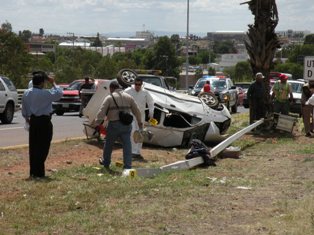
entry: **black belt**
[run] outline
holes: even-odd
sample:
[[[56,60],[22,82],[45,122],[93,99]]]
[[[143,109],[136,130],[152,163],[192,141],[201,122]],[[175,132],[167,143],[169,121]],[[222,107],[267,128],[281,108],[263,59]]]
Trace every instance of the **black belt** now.
[[[39,116],[31,115],[31,118],[34,119],[47,119],[51,120],[51,115],[41,115]]]

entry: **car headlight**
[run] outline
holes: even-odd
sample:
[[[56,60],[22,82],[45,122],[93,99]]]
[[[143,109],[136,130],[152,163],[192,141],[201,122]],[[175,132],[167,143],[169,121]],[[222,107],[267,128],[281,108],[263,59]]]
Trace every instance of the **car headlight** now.
[[[222,100],[225,102],[228,102],[229,100],[229,96],[227,94],[223,94],[222,96]]]
[[[193,95],[196,93],[193,89],[191,92],[192,96]]]

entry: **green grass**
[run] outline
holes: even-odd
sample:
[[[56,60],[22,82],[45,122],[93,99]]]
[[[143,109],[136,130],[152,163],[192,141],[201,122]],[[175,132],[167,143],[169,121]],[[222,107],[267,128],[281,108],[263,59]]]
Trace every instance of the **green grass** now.
[[[242,152],[239,159],[216,159],[217,166],[213,167],[163,173],[153,178],[124,178],[105,173],[96,165],[69,166],[52,174],[51,181],[27,181],[5,175],[7,165],[13,165],[21,161],[21,153],[13,150],[0,152],[0,173],[4,175],[0,179],[0,234],[139,234],[307,234],[314,234],[314,165],[312,144],[300,142],[300,139],[285,135],[269,137],[261,136],[257,138],[248,135],[235,142],[233,146],[241,146]],[[236,117],[233,132],[245,125],[246,117],[240,115]],[[144,167],[156,167],[164,164],[163,162],[149,162]],[[177,151],[179,160],[183,158],[183,151]],[[66,148],[70,142],[57,145]],[[152,156],[159,155],[152,150]],[[118,167],[113,170],[122,171]]]

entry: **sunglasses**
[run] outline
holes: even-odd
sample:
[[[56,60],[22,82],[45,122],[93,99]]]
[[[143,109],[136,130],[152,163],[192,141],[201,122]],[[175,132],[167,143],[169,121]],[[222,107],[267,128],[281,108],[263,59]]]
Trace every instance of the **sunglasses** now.
[[[142,86],[142,84],[136,83],[135,82],[135,86]]]

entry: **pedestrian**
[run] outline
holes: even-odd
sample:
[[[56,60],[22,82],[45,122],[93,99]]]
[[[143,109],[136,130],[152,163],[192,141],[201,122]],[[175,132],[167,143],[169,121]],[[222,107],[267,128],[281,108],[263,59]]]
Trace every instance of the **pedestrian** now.
[[[314,81],[309,81],[303,85],[302,90],[301,101],[301,105],[302,117],[304,126],[305,134],[308,137],[312,137],[311,132],[313,133],[314,124],[313,121],[313,111],[312,98],[314,90]]]
[[[91,124],[96,128],[102,124],[105,117],[107,117],[108,121],[106,140],[104,146],[103,153],[103,157],[101,163],[110,174],[112,172],[110,168],[111,160],[112,149],[114,144],[118,137],[121,139],[122,143],[123,150],[123,154],[124,170],[131,169],[132,167],[131,144],[131,133],[132,127],[130,122],[129,126],[122,123],[119,118],[119,111],[122,110],[128,112],[132,112],[136,118],[139,128],[143,128],[143,124],[141,118],[141,114],[139,109],[133,97],[126,93],[121,89],[119,85],[116,81],[112,81],[109,86],[110,91],[111,95],[108,95],[104,100],[101,107],[98,112],[96,116],[95,121]]]
[[[32,79],[33,87],[26,90],[23,95],[22,100],[22,115],[25,119],[26,123],[29,124],[29,153],[30,175],[30,179],[37,178],[45,178],[45,164],[49,151],[53,133],[53,126],[51,122],[52,106],[52,102],[59,100],[63,94],[61,87],[57,86],[53,77],[49,77],[44,71],[37,71],[32,73],[34,74]],[[52,85],[52,89],[44,89],[46,81]]]
[[[145,121],[145,116],[146,104],[148,108],[148,119],[152,119],[154,116],[154,101],[152,97],[148,91],[143,87],[143,82],[140,78],[136,78],[135,81],[134,85],[126,89],[125,92],[129,94],[133,97],[139,108],[143,122]],[[134,139],[132,138],[135,131],[139,130],[139,126],[138,126],[136,121],[134,120],[133,119],[132,126],[131,138],[132,146],[132,159],[135,160],[141,161],[145,161],[144,157],[141,155],[142,143],[135,143]]]
[[[83,115],[83,110],[86,106],[88,103],[90,99],[90,96],[84,95],[81,94],[82,90],[85,89],[91,89],[89,90],[95,89],[94,83],[92,82],[90,82],[90,78],[89,77],[85,77],[84,79],[85,81],[81,86],[79,92],[80,97],[81,101],[81,104],[79,112],[79,117],[82,117]]]
[[[203,92],[210,92],[211,90],[210,85],[210,81],[207,80],[204,85],[203,88]]]
[[[250,124],[254,123],[254,121],[258,120],[265,117],[266,113],[266,103],[264,99],[264,96],[266,92],[266,89],[263,81],[264,77],[262,73],[258,72],[255,76],[255,80],[249,87],[247,93],[247,98],[249,103],[250,117]]]
[[[274,100],[274,112],[276,113],[280,113],[286,115],[290,114],[289,113],[290,107],[290,103],[293,102],[293,97],[291,85],[287,82],[288,76],[281,74],[279,77],[279,81],[278,81],[273,85],[271,99]]]

